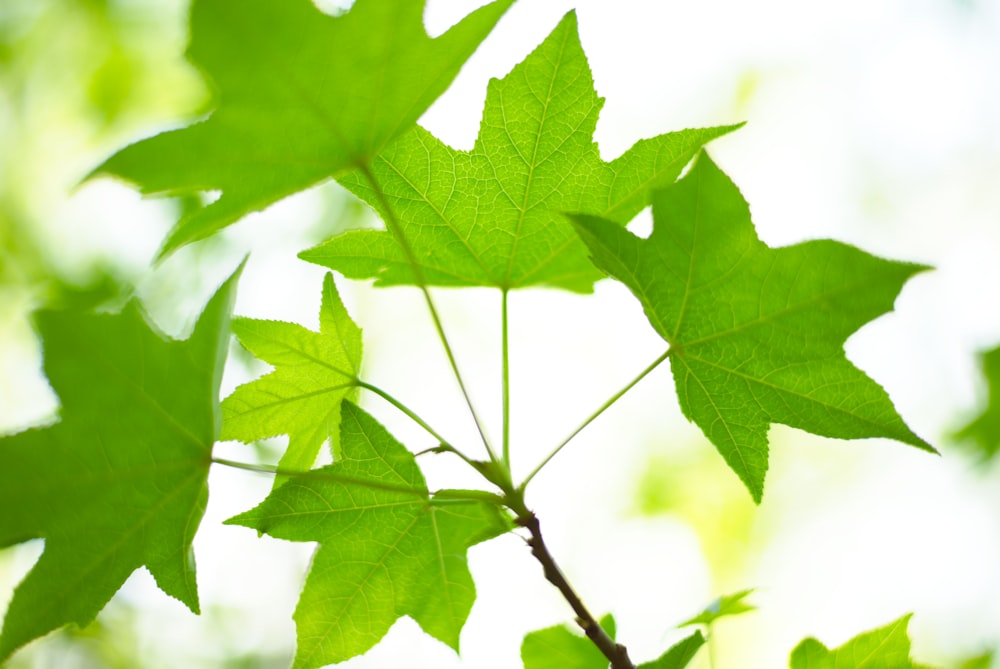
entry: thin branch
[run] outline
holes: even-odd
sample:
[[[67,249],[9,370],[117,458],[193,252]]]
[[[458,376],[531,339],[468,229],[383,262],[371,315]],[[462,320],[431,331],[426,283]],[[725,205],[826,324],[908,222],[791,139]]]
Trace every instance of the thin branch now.
[[[587,636],[610,662],[612,669],[637,669],[628,654],[626,647],[614,641],[594,618],[568,582],[551,555],[544,541],[537,516],[530,511],[525,515],[520,515],[515,522],[528,530],[531,536],[527,541],[533,555],[542,565],[545,578],[558,589],[576,614],[576,621]]]
[[[358,167],[370,184],[380,202],[385,213],[385,222],[405,253],[417,284],[423,295],[439,338],[443,346],[450,365],[482,441],[491,459],[495,462],[500,461],[486,436],[484,425],[475,408],[458,367],[454,354],[443,328],[440,317],[432,299],[424,273],[408,240],[403,233],[402,227],[379,184],[367,165],[362,164]]]
[[[547,455],[545,459],[527,476],[519,487],[523,489],[571,440],[630,390],[664,361],[670,356],[670,349],[668,349],[637,376],[611,397],[575,429]]]

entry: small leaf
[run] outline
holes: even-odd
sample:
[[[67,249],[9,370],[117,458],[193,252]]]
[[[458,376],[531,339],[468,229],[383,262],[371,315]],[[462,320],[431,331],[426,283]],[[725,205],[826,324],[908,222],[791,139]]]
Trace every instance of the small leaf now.
[[[562,624],[529,633],[524,638],[521,648],[521,656],[525,669],[608,669],[609,661],[602,653],[588,638],[577,633],[567,625]],[[601,626],[613,640],[616,630],[612,615],[606,615],[600,621]]]
[[[571,216],[596,265],[627,285],[640,302],[652,326],[670,345],[670,361],[680,405],[686,417],[698,425],[745,484],[756,502],[761,500],[768,461],[768,431],[771,423],[780,423],[825,436],[846,439],[888,437],[931,452],[937,452],[905,425],[883,389],[845,358],[843,341],[864,324],[889,310],[905,281],[927,267],[879,259],[847,245],[825,239],[772,250],[757,238],[747,206],[736,186],[704,153],[684,178],[654,196],[654,229],[648,239],[639,238],[613,222],[586,215]]]
[[[351,319],[338,294],[332,274],[324,278],[320,318],[320,331],[316,333],[293,323],[238,318],[233,321],[233,328],[241,343],[257,357],[275,366],[275,371],[239,387],[222,402],[223,425],[221,438],[249,442],[282,434],[289,434],[289,445],[279,464],[283,468],[302,471],[311,468],[324,441],[330,439],[334,455],[339,450],[340,401],[348,397],[356,387],[361,364],[362,346],[361,330]],[[278,477],[276,485],[285,479]]]
[[[570,12],[535,51],[501,80],[490,82],[479,136],[471,152],[452,149],[418,126],[380,153],[370,170],[377,186],[360,170],[337,179],[389,220],[397,219],[427,283],[448,286],[492,286],[505,289],[541,285],[588,293],[600,275],[587,260],[586,251],[559,212],[570,210],[600,215],[623,225],[649,204],[651,189],[671,183],[703,144],[739,126],[678,131],[641,141],[611,163],[603,161],[592,138],[603,100],[596,95],[589,66],[579,41],[575,12]],[[377,278],[377,285],[418,284],[409,258],[391,231],[358,230],[343,234],[299,255],[304,259],[336,270],[352,278]]]
[[[737,615],[756,610],[757,607],[744,601],[746,597],[753,593],[754,589],[748,589],[729,595],[723,596],[717,599],[700,613],[680,624],[679,627],[701,624],[706,626],[711,625],[720,618]]]
[[[700,631],[695,633],[675,644],[656,660],[639,665],[638,669],[683,669],[687,667],[698,651],[705,643],[705,639]]]
[[[955,434],[957,440],[968,443],[970,447],[975,449],[984,461],[988,461],[995,457],[1000,450],[1000,346],[981,354],[981,366],[987,383],[988,395],[987,402],[980,415]]]
[[[813,637],[805,640],[792,652],[790,669],[926,669],[910,661],[910,641],[907,634],[907,626],[911,615],[908,615],[884,627],[861,634],[838,648],[831,651]]]
[[[215,110],[206,120],[138,142],[119,152],[94,171],[133,181],[145,193],[185,194],[202,191],[222,191],[218,200],[183,217],[168,235],[162,254],[209,236],[247,214],[348,169],[366,165],[393,139],[408,130],[448,85],[514,0],[498,0],[477,10],[438,38],[430,39],[423,26],[424,1],[357,0],[350,11],[336,17],[323,14],[308,0],[196,0],[192,7],[189,59],[211,79],[215,92]]]
[[[295,613],[299,640],[293,667],[307,669],[343,661],[373,648],[398,618],[408,614],[428,633],[457,650],[461,631],[475,598],[475,590],[465,557],[468,547],[508,531],[512,526],[497,506],[480,501],[459,499],[446,495],[431,497],[413,455],[394,439],[376,420],[349,402],[342,403],[342,460],[293,478],[272,492],[259,506],[225,522],[252,528],[283,540],[320,542]]]
[[[218,432],[218,393],[229,336],[229,320],[239,271],[235,273],[206,305],[189,340],[170,340],[150,325],[136,301],[129,302],[121,313],[97,315],[78,311],[42,312],[35,316],[43,343],[46,375],[61,400],[60,421],[54,425],[0,439],[0,546],[8,546],[35,538],[46,539],[42,557],[15,590],[0,636],[0,662],[22,645],[68,623],[89,624],[134,570],[146,565],[159,587],[197,613],[199,607],[192,542],[208,501],[207,480],[213,446]]]

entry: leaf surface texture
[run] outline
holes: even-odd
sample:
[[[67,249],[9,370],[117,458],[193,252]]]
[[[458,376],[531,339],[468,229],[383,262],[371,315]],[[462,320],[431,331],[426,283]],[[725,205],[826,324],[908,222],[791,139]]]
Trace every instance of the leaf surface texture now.
[[[380,640],[399,616],[409,615],[427,632],[457,650],[460,632],[474,602],[475,590],[465,557],[468,547],[510,530],[510,523],[497,507],[483,502],[431,496],[413,456],[369,415],[347,401],[342,406],[341,442],[342,458],[336,463],[290,479],[256,508],[227,521],[291,541],[316,541],[320,542],[294,615],[299,635],[294,667],[305,669],[340,662],[367,651]]]
[[[874,437],[891,438],[933,452],[933,448],[905,426],[882,387],[847,360],[843,347],[845,339],[865,323],[890,310],[905,281],[926,267],[880,259],[841,243],[822,239],[773,250],[758,239],[745,201],[731,180],[703,153],[688,175],[654,197],[654,232],[645,240],[609,221],[583,214],[571,217],[597,266],[627,285],[639,300],[652,326],[670,345],[670,363],[683,413],[700,427],[759,503],[768,462],[768,431],[771,423],[780,423],[825,436],[846,439]]]
[[[223,425],[222,438],[248,442],[281,434],[289,434],[289,445],[279,464],[283,469],[302,470],[311,468],[323,443],[329,438],[334,454],[338,451],[341,401],[350,396],[356,387],[362,353],[362,332],[350,317],[339,296],[332,275],[324,277],[320,315],[320,332],[314,332],[296,324],[243,318],[234,319],[233,329],[242,344],[257,357],[275,366],[275,371],[239,387],[222,402]]]
[[[600,275],[587,260],[585,250],[559,211],[591,212],[624,225],[649,203],[650,189],[671,183],[703,144],[738,127],[732,126],[674,132],[639,142],[611,163],[603,161],[592,138],[603,102],[596,94],[589,66],[579,40],[575,13],[570,12],[542,44],[504,78],[490,82],[479,136],[472,151],[454,150],[418,126],[381,152],[371,167],[372,180],[362,171],[353,171],[337,180],[374,207],[384,219],[397,221],[427,284],[449,286],[491,286],[505,289],[542,285],[589,293]],[[344,233],[300,255],[305,259],[334,269],[352,278],[376,278],[379,285],[419,284],[407,255],[390,226],[387,230],[361,230]]]

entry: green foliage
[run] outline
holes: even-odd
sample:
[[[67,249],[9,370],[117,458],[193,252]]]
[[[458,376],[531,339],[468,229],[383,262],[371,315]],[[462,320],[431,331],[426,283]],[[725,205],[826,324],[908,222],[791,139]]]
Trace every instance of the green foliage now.
[[[504,289],[542,285],[589,293],[601,275],[586,258],[587,253],[559,212],[576,211],[597,214],[624,225],[648,204],[652,189],[671,183],[703,144],[739,126],[680,131],[641,141],[611,164],[602,160],[592,137],[603,101],[595,93],[590,69],[578,38],[575,13],[570,12],[535,51],[501,80],[491,81],[478,140],[471,152],[453,150],[418,126],[380,153],[369,172],[355,170],[338,181],[374,207],[387,222],[397,218],[399,230],[348,232],[300,255],[305,259],[334,269],[351,278],[376,278],[379,285],[421,283],[397,235],[404,234],[426,283],[447,286],[494,286]]]
[[[924,267],[882,260],[829,240],[771,250],[758,239],[741,194],[703,151],[704,144],[735,129],[736,125],[676,132],[641,141],[608,163],[592,139],[601,107],[571,11],[540,46],[501,80],[491,82],[478,138],[472,151],[456,151],[415,124],[514,0],[495,0],[435,39],[422,26],[423,2],[360,0],[338,17],[321,14],[309,0],[194,0],[189,55],[214,85],[214,110],[205,120],[127,146],[94,171],[132,180],[145,193],[192,195],[219,190],[218,200],[187,212],[168,235],[160,255],[213,234],[247,214],[327,178],[337,179],[381,214],[387,229],[351,231],[300,254],[305,259],[380,285],[417,284],[423,294],[459,386],[466,390],[427,286],[490,286],[504,291],[501,321],[504,441],[501,458],[483,436],[489,461],[473,459],[392,396],[361,379],[362,338],[327,274],[323,283],[319,332],[277,321],[236,319],[231,327],[245,348],[275,369],[218,400],[237,273],[211,298],[189,339],[173,342],[154,330],[133,301],[118,315],[45,311],[37,316],[48,376],[63,404],[59,423],[0,439],[0,547],[43,537],[46,551],[15,593],[0,636],[0,660],[30,640],[68,623],[88,624],[134,570],[146,565],[163,591],[199,610],[191,543],[205,507],[213,444],[219,438],[249,442],[281,434],[290,438],[278,466],[215,459],[216,463],[275,474],[275,487],[261,504],[227,521],[280,539],[319,543],[297,607],[296,669],[341,662],[368,651],[405,615],[455,650],[476,595],[466,556],[471,546],[517,528],[590,637],[579,636],[563,625],[528,634],[521,651],[526,669],[634,669],[623,645],[614,644],[614,620],[594,621],[548,551],[525,495],[528,484],[570,437],[518,484],[509,469],[509,375],[507,290],[540,285],[587,293],[604,272],[628,285],[670,349],[575,431],[573,436],[668,358],[683,412],[703,430],[759,503],[768,464],[768,428],[776,422],[838,438],[886,437],[934,451],[904,424],[881,387],[845,359],[843,343],[856,329],[890,309],[903,284]],[[464,460],[491,490],[429,490],[414,456],[373,417],[352,403],[360,387],[376,393],[439,440],[435,451]],[[792,654],[793,669],[911,668],[905,618],[832,651],[809,639]],[[639,669],[683,669],[706,641],[698,631]],[[749,610],[746,590],[724,598],[684,624],[704,624]],[[655,226],[648,240],[626,231],[625,224],[652,202]],[[332,445],[334,464],[312,468],[325,441]]]
[[[732,616],[756,610],[754,605],[745,602],[746,597],[753,593],[753,589],[748,589],[729,595],[723,596],[717,599],[697,615],[683,622],[678,626],[703,625],[710,626],[720,618]]]
[[[772,250],[756,237],[747,205],[735,185],[704,153],[685,177],[653,198],[654,232],[644,240],[611,222],[585,215],[573,215],[574,225],[591,251],[595,264],[632,289],[657,333],[670,344],[669,357],[683,414],[698,425],[746,485],[755,501],[760,502],[768,463],[768,428],[775,422],[836,438],[888,437],[934,452],[934,448],[908,430],[883,389],[847,360],[843,351],[844,340],[864,323],[890,310],[905,281],[926,267],[878,259],[849,246],[824,239]]]
[[[804,640],[793,652],[791,658],[791,669],[927,669],[910,661],[910,642],[907,632],[908,623],[911,616],[907,615],[884,627],[861,634],[834,650],[830,650],[817,640],[812,638]]]
[[[586,638],[574,632],[566,625],[558,625],[529,633],[524,638],[521,648],[521,656],[525,669],[608,669],[608,659]],[[599,623],[612,639],[616,638],[616,625],[614,619],[610,614],[600,618]]]
[[[341,400],[347,398],[356,386],[361,363],[362,346],[361,331],[351,319],[339,297],[331,274],[324,278],[319,334],[295,324],[242,318],[234,319],[233,329],[240,342],[257,357],[275,366],[275,371],[237,389],[222,402],[223,428],[221,438],[249,442],[282,434],[289,434],[289,444],[279,463],[282,468],[300,471],[311,468],[323,443],[329,438],[334,455],[338,451]]]
[[[119,315],[96,315],[74,311],[39,313],[36,318],[45,349],[45,372],[61,400],[60,422],[50,427],[31,430],[0,440],[0,509],[0,547],[42,537],[47,543],[41,558],[17,589],[4,620],[0,646],[0,662],[25,643],[67,623],[88,624],[134,570],[146,565],[161,589],[196,612],[199,608],[192,543],[208,498],[207,478],[213,445],[219,434],[217,399],[228,340],[229,319],[239,272],[227,281],[206,306],[189,340],[171,341],[149,324],[136,302],[129,302]]]
[[[342,457],[338,462],[293,479],[274,491],[259,507],[228,520],[286,540],[320,542],[295,613],[298,632],[298,645],[294,667],[305,669],[342,661],[367,651],[381,639],[398,617],[409,614],[426,632],[458,650],[459,635],[476,595],[464,554],[470,546],[503,533],[512,526],[494,505],[441,493],[431,496],[413,456],[370,416],[350,403],[343,403],[341,433]]]
[[[986,380],[988,395],[986,405],[978,416],[957,432],[956,439],[967,443],[978,452],[982,459],[989,460],[995,457],[1000,450],[1000,346],[982,354],[980,363]]]
[[[566,625],[557,625],[529,633],[522,642],[521,653],[524,669],[607,669],[610,661],[586,638],[576,633]],[[638,669],[684,669],[706,641],[700,632],[696,632],[673,646],[655,660],[640,664]],[[614,618],[608,614],[599,621],[601,626],[613,640],[616,630]]]
[[[211,235],[249,213],[346,170],[367,165],[390,141],[406,131],[449,85],[461,67],[513,0],[498,0],[478,10],[436,40],[428,37],[423,26],[423,1],[358,0],[351,11],[336,18],[322,13],[308,0],[246,0],[236,4],[222,0],[195,0],[192,7],[189,58],[212,79],[216,94],[215,110],[207,120],[141,141],[119,152],[94,171],[133,181],[145,193],[179,194],[215,190],[223,192],[218,200],[181,218],[166,240],[163,253]]]

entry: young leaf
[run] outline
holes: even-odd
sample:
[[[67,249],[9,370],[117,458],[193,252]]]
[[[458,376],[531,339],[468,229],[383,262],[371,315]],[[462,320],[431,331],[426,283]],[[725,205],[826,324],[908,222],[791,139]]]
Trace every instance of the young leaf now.
[[[429,634],[458,650],[459,635],[476,595],[465,557],[468,547],[508,531],[512,525],[495,505],[478,501],[430,496],[414,457],[373,418],[349,402],[342,403],[341,458],[338,462],[291,479],[273,492],[258,507],[226,521],[291,541],[316,541],[320,542],[295,613],[298,635],[295,669],[308,669],[342,661],[367,651],[384,636],[396,619],[408,614]]]
[[[333,453],[339,450],[340,405],[356,386],[361,362],[362,346],[361,331],[351,319],[339,297],[331,274],[324,278],[319,333],[313,332],[296,324],[240,318],[234,319],[233,328],[241,343],[257,357],[275,366],[275,371],[239,387],[222,402],[223,425],[221,438],[248,442],[281,434],[289,434],[289,445],[279,464],[283,468],[302,471],[311,468],[324,441],[330,439]]]
[[[219,429],[217,414],[218,391],[229,337],[229,321],[238,272],[225,283],[206,306],[189,340],[169,340],[148,323],[136,302],[129,302],[121,313],[97,315],[73,311],[39,313],[36,318],[44,349],[46,375],[61,400],[60,421],[51,427],[30,430],[0,440],[0,547],[44,537],[46,547],[39,561],[15,590],[0,636],[0,662],[23,644],[65,624],[89,624],[132,572],[145,565],[163,591],[199,612],[192,541],[208,500],[207,478],[213,445]]]
[[[452,286],[493,286],[507,289],[541,284],[587,293],[600,275],[588,261],[585,250],[559,212],[568,210],[596,214],[623,225],[649,203],[650,189],[671,183],[703,144],[738,127],[732,126],[676,132],[639,142],[610,164],[601,159],[593,134],[603,100],[596,95],[588,62],[579,42],[575,12],[569,12],[549,37],[503,79],[490,82],[479,138],[471,152],[453,150],[418,126],[380,153],[371,168],[375,184],[361,171],[350,172],[337,180],[377,209],[385,220],[397,220],[429,284]],[[335,269],[352,278],[377,278],[378,285],[415,284],[411,262],[391,231],[350,231],[300,255],[303,259]]]
[[[656,660],[639,665],[638,669],[685,669],[706,641],[700,631],[695,633],[675,644]]]
[[[987,382],[988,392],[987,404],[979,416],[961,429],[956,435],[956,439],[970,443],[978,452],[984,460],[990,460],[1000,452],[1000,347],[985,352],[981,357],[981,365]]]
[[[791,656],[791,669],[921,669],[920,665],[914,664],[910,659],[910,641],[907,634],[907,625],[911,616],[908,615],[884,627],[861,634],[838,648],[831,651],[814,638],[806,639],[796,647]]]
[[[905,425],[883,389],[845,358],[843,344],[847,337],[868,321],[890,310],[904,282],[926,267],[876,258],[848,245],[823,239],[772,250],[757,238],[747,206],[737,188],[704,153],[686,177],[654,196],[654,230],[648,239],[639,238],[612,222],[581,214],[570,217],[598,267],[625,283],[639,300],[653,327],[670,345],[670,362],[683,414],[698,425],[746,485],[755,501],[760,502],[768,460],[768,428],[778,422],[824,436],[849,439],[885,436],[935,453],[934,449]]]
[[[430,39],[423,28],[424,1],[358,0],[348,13],[335,17],[323,14],[308,0],[241,0],[196,0],[192,6],[189,58],[211,78],[216,95],[215,110],[206,120],[138,142],[119,152],[94,171],[134,181],[144,193],[187,193],[216,190],[222,193],[218,200],[183,217],[167,237],[162,253],[206,237],[231,224],[249,212],[260,210],[284,197],[350,168],[368,164],[391,140],[408,130],[457,75],[458,71],[514,0],[498,0],[474,12],[439,38]]]
[[[576,633],[566,625],[561,624],[526,634],[521,647],[521,656],[525,669],[608,669],[609,661],[589,639]],[[616,628],[614,618],[610,615],[605,615],[600,621],[601,626],[611,638],[615,638]]]
[[[700,613],[680,624],[679,627],[702,624],[707,626],[711,625],[720,618],[737,615],[756,610],[755,606],[744,601],[746,597],[753,593],[753,589],[748,589],[729,595],[723,596],[717,599]]]

